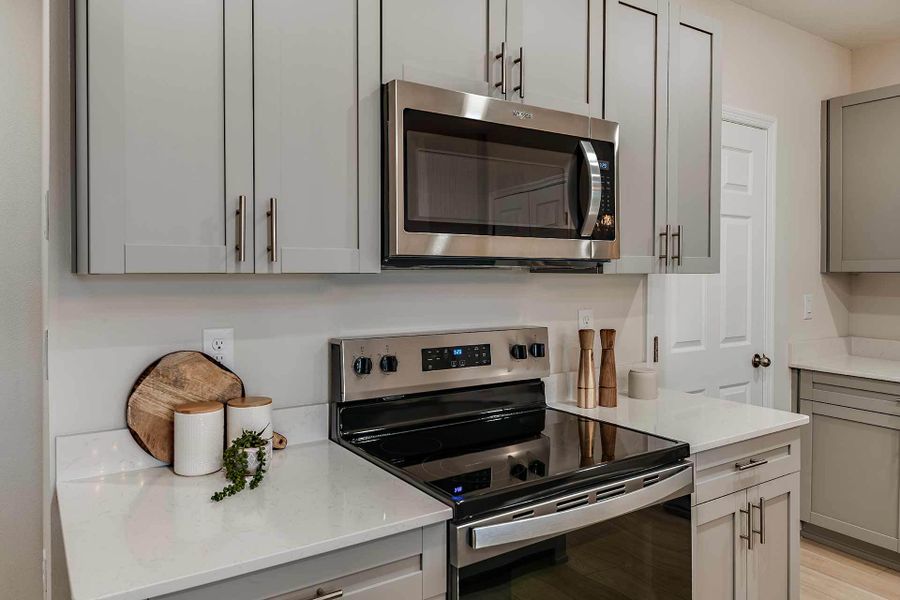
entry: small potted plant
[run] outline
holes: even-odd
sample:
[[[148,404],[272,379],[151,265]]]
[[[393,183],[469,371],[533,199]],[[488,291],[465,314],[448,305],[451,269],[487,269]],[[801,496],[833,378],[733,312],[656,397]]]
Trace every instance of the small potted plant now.
[[[251,490],[259,486],[268,467],[267,462],[267,445],[269,440],[263,437],[264,430],[257,432],[243,430],[242,434],[233,440],[232,444],[224,450],[223,459],[225,474],[230,484],[225,486],[222,490],[213,494],[210,499],[217,502],[234,495],[249,486]]]

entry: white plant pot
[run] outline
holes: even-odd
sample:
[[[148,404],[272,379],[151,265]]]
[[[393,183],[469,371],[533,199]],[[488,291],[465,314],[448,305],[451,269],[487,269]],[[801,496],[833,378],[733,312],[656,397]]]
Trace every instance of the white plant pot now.
[[[251,477],[256,474],[259,465],[257,457],[258,448],[247,448],[242,449],[247,457],[248,466],[247,471],[247,476]],[[263,469],[263,473],[269,471],[271,464],[272,449],[271,448],[272,443],[271,440],[266,443],[266,463]]]

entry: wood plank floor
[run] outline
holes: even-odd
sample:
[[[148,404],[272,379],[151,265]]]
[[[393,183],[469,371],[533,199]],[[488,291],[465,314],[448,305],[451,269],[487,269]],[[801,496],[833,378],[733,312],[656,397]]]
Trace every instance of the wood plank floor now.
[[[801,539],[800,578],[802,600],[900,600],[900,572],[880,566],[806,539]]]

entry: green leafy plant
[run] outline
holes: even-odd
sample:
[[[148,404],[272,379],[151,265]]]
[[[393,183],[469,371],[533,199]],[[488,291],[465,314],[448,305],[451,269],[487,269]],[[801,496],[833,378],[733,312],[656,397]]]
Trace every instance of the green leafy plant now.
[[[268,440],[262,436],[264,430],[257,432],[243,430],[242,435],[235,439],[229,447],[224,450],[223,459],[226,477],[231,483],[211,496],[211,500],[218,502],[241,491],[248,486],[252,490],[259,486],[263,479],[266,466],[266,448]],[[249,475],[249,463],[246,449],[257,449],[256,455],[258,466],[248,484],[247,479]]]

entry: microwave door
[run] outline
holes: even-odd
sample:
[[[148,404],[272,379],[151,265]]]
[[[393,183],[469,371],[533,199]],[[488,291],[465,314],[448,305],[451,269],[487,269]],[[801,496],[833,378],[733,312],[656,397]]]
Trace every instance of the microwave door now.
[[[584,161],[585,167],[584,172],[587,176],[587,183],[584,187],[587,196],[586,202],[581,203],[585,206],[581,232],[581,238],[591,238],[595,230],[601,209],[603,188],[601,167],[599,159],[591,142],[586,140],[579,141],[578,147]]]

